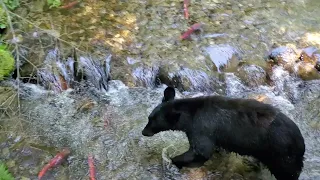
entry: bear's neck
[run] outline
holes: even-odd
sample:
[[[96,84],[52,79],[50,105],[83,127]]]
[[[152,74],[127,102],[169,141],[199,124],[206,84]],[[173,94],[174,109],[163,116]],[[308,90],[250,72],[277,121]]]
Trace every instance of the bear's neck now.
[[[189,125],[192,124],[193,118],[196,113],[198,110],[204,107],[204,102],[201,98],[197,99],[193,99],[192,98],[188,99],[182,99],[171,101],[166,104],[166,108],[181,114],[180,115],[179,119],[176,123],[172,130],[176,130],[185,132],[189,132],[192,127],[192,126]]]
[[[190,114],[190,113],[182,111],[179,119],[176,124],[174,128],[174,130],[182,131],[187,133],[189,130],[190,126],[191,128],[190,123],[192,123],[192,118]]]

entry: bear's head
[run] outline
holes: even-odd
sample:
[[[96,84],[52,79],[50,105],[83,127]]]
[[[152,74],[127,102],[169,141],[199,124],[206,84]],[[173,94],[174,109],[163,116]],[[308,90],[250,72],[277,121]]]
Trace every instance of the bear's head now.
[[[175,96],[175,92],[174,88],[170,87],[167,87],[164,91],[164,96],[162,99],[162,103],[157,106],[151,113],[148,118],[148,122],[145,128],[143,129],[142,134],[145,136],[152,136],[162,131],[170,130],[174,130],[176,124],[180,117],[180,113],[175,111],[173,105],[170,101],[174,100]]]

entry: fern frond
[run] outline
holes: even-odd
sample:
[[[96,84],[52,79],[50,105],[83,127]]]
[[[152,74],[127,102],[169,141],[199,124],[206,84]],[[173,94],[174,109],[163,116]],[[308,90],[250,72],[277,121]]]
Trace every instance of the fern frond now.
[[[0,163],[0,180],[14,180],[14,177],[12,175],[7,169],[4,163]]]

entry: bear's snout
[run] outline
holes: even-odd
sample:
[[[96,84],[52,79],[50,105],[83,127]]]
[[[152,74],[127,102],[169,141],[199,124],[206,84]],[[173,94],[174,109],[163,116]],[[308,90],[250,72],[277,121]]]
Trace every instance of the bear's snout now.
[[[143,129],[142,134],[144,136],[148,136],[149,137],[154,135],[154,133],[146,129]]]

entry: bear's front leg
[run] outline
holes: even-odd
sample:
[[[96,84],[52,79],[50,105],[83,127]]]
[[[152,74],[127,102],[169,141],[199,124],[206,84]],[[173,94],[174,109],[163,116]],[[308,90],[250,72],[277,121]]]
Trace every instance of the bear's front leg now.
[[[194,151],[193,153],[193,149],[189,149],[188,151],[184,153],[173,158],[172,159],[172,163],[178,167],[180,170],[183,167],[199,167],[203,165],[205,161],[209,160],[200,155],[197,155]]]
[[[178,167],[180,169],[183,167],[199,167],[203,165],[211,156],[213,152],[213,144],[208,138],[204,137],[199,137],[194,141],[190,141],[189,139],[190,145],[190,147],[188,151],[184,153],[173,158],[172,159],[172,163]]]

